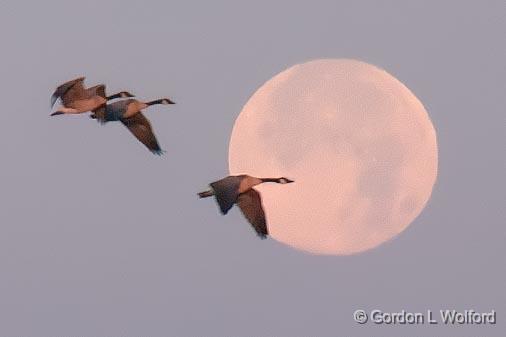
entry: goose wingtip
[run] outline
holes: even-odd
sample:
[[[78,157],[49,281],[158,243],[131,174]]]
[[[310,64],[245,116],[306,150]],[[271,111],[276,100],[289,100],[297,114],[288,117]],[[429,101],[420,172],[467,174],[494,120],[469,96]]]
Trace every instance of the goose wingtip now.
[[[55,97],[57,96],[53,94],[51,97],[50,106],[50,108],[53,108],[58,98],[59,97]]]
[[[160,157],[164,155],[166,152],[165,150],[159,149],[157,150],[152,150],[152,153],[157,156],[161,156]]]

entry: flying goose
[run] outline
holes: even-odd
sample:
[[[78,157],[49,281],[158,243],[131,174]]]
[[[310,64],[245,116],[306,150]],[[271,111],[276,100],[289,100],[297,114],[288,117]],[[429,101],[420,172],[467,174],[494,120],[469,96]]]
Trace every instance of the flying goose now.
[[[125,90],[110,96],[106,96],[105,89],[105,85],[101,84],[88,88],[84,88],[84,81],[85,77],[81,77],[67,82],[59,86],[55,91],[51,97],[51,107],[53,107],[57,100],[61,99],[63,106],[50,115],[53,116],[64,114],[78,114],[93,110],[104,104],[109,100],[120,98],[135,97]]]
[[[152,152],[157,155],[164,154],[157,141],[149,121],[142,113],[141,111],[149,106],[159,104],[176,104],[168,98],[163,98],[148,102],[144,102],[134,99],[128,99],[114,102],[110,104],[103,105],[93,111],[93,113],[90,117],[97,120],[103,124],[112,121],[120,121],[129,129],[132,134]]]
[[[265,182],[273,182],[283,184],[291,183],[295,181],[283,177],[279,178],[259,178],[246,175],[240,175],[236,176],[230,176],[214,182],[210,184],[211,189],[203,192],[198,193],[200,198],[210,197],[214,195],[219,206],[222,214],[227,214],[234,204],[237,204],[246,218],[251,224],[259,237],[263,239],[267,237],[268,231],[264,212],[261,201],[261,195],[253,187]]]

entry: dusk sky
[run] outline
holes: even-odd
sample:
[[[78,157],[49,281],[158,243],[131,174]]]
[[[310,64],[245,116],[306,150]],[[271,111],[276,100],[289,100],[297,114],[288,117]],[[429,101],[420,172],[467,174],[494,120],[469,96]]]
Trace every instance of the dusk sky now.
[[[1,174],[0,184],[0,336],[46,337],[65,336],[291,337],[380,336],[504,336],[506,314],[505,229],[505,149],[506,7],[504,1],[214,1],[210,2],[122,1],[44,1],[31,4],[9,0],[0,2],[0,86],[4,105],[0,127]],[[223,218],[212,200],[199,200],[196,193],[207,188],[208,183],[228,175],[228,149],[233,123],[252,94],[270,78],[292,65],[322,58],[352,58],[381,67],[407,86],[425,106],[438,136],[438,177],[427,206],[408,228],[396,238],[370,251],[350,256],[319,256],[300,251],[271,239],[259,240],[236,207]],[[49,99],[57,84],[84,75],[89,86],[105,82],[110,94],[126,89],[145,101],[168,96],[178,104],[171,106],[156,106],[145,111],[166,154],[160,158],[151,154],[119,122],[101,126],[85,115],[50,117]],[[449,309],[497,312],[497,325],[360,325],[352,319],[356,309],[396,312]]]

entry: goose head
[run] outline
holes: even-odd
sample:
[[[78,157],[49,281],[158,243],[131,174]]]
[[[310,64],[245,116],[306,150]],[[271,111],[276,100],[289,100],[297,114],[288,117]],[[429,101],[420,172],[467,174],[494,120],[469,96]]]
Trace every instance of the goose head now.
[[[128,98],[135,97],[134,95],[126,91],[122,91],[120,92],[106,97],[106,100],[111,100],[119,98]]]
[[[158,99],[148,102],[144,103],[148,106],[154,105],[157,104],[167,105],[170,104],[174,104],[176,103],[167,98],[160,98],[162,99]]]
[[[118,94],[120,98],[129,98],[134,97],[136,96],[132,94],[127,91],[122,91],[119,93]]]
[[[283,184],[293,183],[294,181],[290,179],[283,177],[282,177],[278,179],[278,183]]]
[[[160,104],[168,105],[170,104],[174,104],[176,103],[171,100],[167,98],[163,98],[160,100]]]

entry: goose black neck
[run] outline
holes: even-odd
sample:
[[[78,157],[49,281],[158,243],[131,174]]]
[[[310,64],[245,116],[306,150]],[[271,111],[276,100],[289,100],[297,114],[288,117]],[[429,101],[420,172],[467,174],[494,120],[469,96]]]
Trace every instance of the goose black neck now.
[[[115,93],[117,94],[111,95],[106,97],[106,100],[112,100],[118,98],[122,97],[121,96],[121,93]]]
[[[261,178],[262,182],[279,182],[280,178],[262,178],[262,180]]]
[[[149,101],[151,102],[146,102],[146,105],[151,106],[151,105],[162,104],[163,99],[156,99],[158,100]]]

